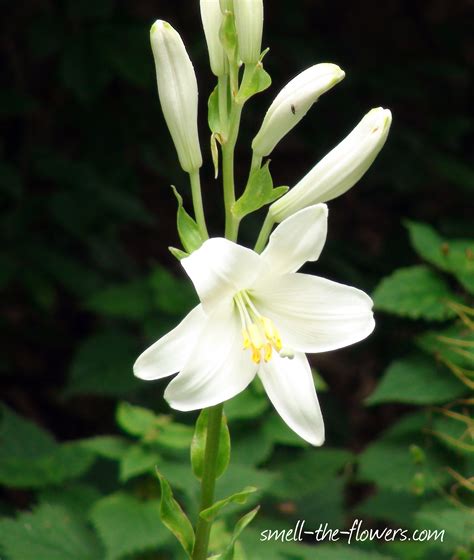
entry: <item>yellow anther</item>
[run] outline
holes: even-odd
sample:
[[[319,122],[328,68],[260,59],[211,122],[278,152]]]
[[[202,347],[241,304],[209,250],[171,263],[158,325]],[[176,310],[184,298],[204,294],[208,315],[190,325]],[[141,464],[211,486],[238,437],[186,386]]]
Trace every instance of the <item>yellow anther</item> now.
[[[242,328],[243,344],[243,348],[246,349],[250,348],[251,344],[251,343],[248,331],[244,328],[243,330]]]
[[[248,330],[251,342],[254,347],[259,350],[263,347],[264,343],[261,335],[260,330],[256,324],[255,323],[251,323],[248,328]]]
[[[252,346],[252,361],[257,364],[259,364],[261,361],[261,354],[260,349],[255,348],[257,347]]]
[[[280,349],[281,351],[282,345],[281,339],[277,329],[272,321],[266,317],[262,317],[261,321],[264,329],[265,335],[267,339],[279,353]]]
[[[267,362],[271,359],[272,353],[272,346],[270,343],[266,343],[264,349],[264,358],[265,362]]]

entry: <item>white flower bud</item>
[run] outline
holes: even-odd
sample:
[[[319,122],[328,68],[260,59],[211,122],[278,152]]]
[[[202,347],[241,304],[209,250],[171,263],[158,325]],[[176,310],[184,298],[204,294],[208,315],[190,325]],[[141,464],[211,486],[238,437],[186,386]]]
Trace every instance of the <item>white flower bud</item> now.
[[[253,150],[256,155],[262,157],[268,156],[279,142],[304,116],[321,95],[330,89],[344,78],[345,74],[336,64],[322,63],[313,66],[302,72],[288,83],[277,96],[269,108],[265,116],[261,127],[254,139],[252,145]]]
[[[263,27],[263,0],[234,0],[233,4],[234,6],[235,21],[238,39],[239,57],[244,63],[253,64],[257,63],[261,54],[261,47]]]
[[[226,11],[233,11],[233,0],[220,0],[220,5],[222,13],[225,14]]]
[[[274,220],[280,222],[297,211],[310,205],[331,200],[344,193],[357,183],[369,168],[382,148],[387,138],[392,119],[391,111],[381,108],[377,108],[370,111],[347,137],[328,154],[295,186],[286,194],[271,205],[269,211]]]
[[[211,69],[214,75],[219,76],[226,74],[227,70],[227,58],[223,47],[219,37],[219,32],[223,19],[223,15],[221,9],[219,0],[200,0],[200,5],[201,17],[205,34],[209,55]]]
[[[170,24],[158,19],[153,25],[150,32],[151,44],[155,62],[159,97],[164,116],[175,146],[181,166],[185,171],[190,172],[201,167],[202,159],[197,128],[198,94],[197,82],[193,66],[180,36]]]

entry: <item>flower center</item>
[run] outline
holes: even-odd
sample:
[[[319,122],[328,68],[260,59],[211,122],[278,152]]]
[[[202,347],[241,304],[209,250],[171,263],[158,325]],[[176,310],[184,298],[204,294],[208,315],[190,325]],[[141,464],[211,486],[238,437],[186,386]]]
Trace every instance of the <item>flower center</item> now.
[[[283,348],[281,339],[278,331],[272,320],[261,315],[256,308],[246,290],[242,290],[235,295],[234,300],[239,312],[242,325],[243,349],[251,349],[251,358],[255,363],[260,364],[262,356],[266,363],[271,359],[273,349],[283,356]],[[293,358],[293,354],[289,349],[284,349],[285,353],[285,357]]]

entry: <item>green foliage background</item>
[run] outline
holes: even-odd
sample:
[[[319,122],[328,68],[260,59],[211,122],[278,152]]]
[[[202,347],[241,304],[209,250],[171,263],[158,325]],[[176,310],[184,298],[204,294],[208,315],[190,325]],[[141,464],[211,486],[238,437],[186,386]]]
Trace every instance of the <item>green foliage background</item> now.
[[[196,414],[173,415],[162,398],[164,382],[145,384],[134,379],[130,368],[140,351],[179,321],[195,302],[195,294],[166,246],[179,244],[175,226],[176,202],[169,185],[176,184],[189,207],[190,198],[158,105],[148,30],[155,18],[168,19],[181,32],[196,67],[201,95],[201,141],[207,160],[203,172],[205,201],[212,234],[222,234],[222,212],[208,148],[204,104],[213,87],[196,2],[32,0],[13,4],[2,2],[1,51],[2,63],[0,171],[2,202],[0,272],[3,344],[0,367],[3,404],[0,422],[0,552],[6,560],[168,559],[182,554],[159,518],[160,490],[154,466],[168,478],[176,498],[194,521],[197,511],[197,483],[190,477],[189,446]],[[291,77],[314,62],[333,61],[346,70],[346,79],[320,101],[273,154],[272,173],[279,184],[293,185],[314,163],[347,134],[369,108],[380,105],[391,108],[395,119],[388,142],[372,169],[356,188],[330,204],[330,238],[320,261],[306,270],[373,292],[378,313],[375,335],[355,347],[313,357],[327,429],[327,444],[321,449],[310,449],[281,423],[257,384],[225,406],[232,438],[231,466],[218,483],[219,500],[254,484],[259,490],[222,510],[212,542],[217,551],[228,545],[235,520],[258,503],[262,509],[236,545],[235,559],[466,559],[472,556],[473,425],[472,421],[474,252],[474,171],[468,162],[474,134],[469,102],[473,46],[468,23],[469,2],[330,2],[267,0],[264,45],[272,48],[265,61],[274,86],[247,105],[238,150],[237,178],[244,182],[249,162],[248,145],[270,100]],[[260,543],[260,530],[292,527],[301,518],[311,527],[348,528],[357,517],[369,528],[398,527],[446,530],[445,542],[368,543]],[[242,242],[252,243],[259,223],[253,216],[244,223]]]

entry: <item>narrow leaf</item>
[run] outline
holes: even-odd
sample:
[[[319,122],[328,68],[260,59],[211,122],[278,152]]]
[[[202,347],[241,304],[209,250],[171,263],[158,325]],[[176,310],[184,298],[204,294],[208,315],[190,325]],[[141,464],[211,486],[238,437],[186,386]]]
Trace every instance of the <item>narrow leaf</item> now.
[[[221,509],[228,505],[232,503],[237,503],[242,504],[246,503],[249,494],[253,493],[257,491],[256,487],[249,486],[245,488],[241,491],[230,496],[222,500],[217,501],[213,505],[206,509],[200,512],[200,517],[209,522],[213,520],[217,516]]]
[[[209,97],[208,102],[208,124],[210,129],[213,134],[221,131],[219,112],[219,101],[218,86],[216,86]]]
[[[236,524],[233,533],[232,538],[230,543],[224,552],[221,556],[219,560],[234,560],[234,548],[237,540],[243,531],[251,522],[257,514],[261,506],[258,506],[243,516]]]
[[[194,434],[191,446],[191,462],[193,471],[196,477],[200,480],[202,477],[204,469],[205,452],[207,437],[208,409],[203,409],[197,420]],[[230,458],[230,436],[225,415],[223,413],[219,442],[219,447],[217,461],[216,477],[218,478],[226,471]]]
[[[174,247],[171,246],[167,248],[173,256],[179,261],[188,256],[189,256],[189,253],[186,252]]]
[[[194,545],[194,532],[191,523],[179,504],[174,498],[169,484],[163,476],[157,470],[157,475],[159,479],[161,488],[161,493],[160,516],[163,523],[175,536],[182,546],[189,558],[191,558]]]
[[[186,211],[183,206],[183,200],[176,188],[172,185],[173,191],[178,202],[177,221],[177,227],[179,236],[185,250],[190,253],[197,249],[202,245],[203,241],[196,222]]]

